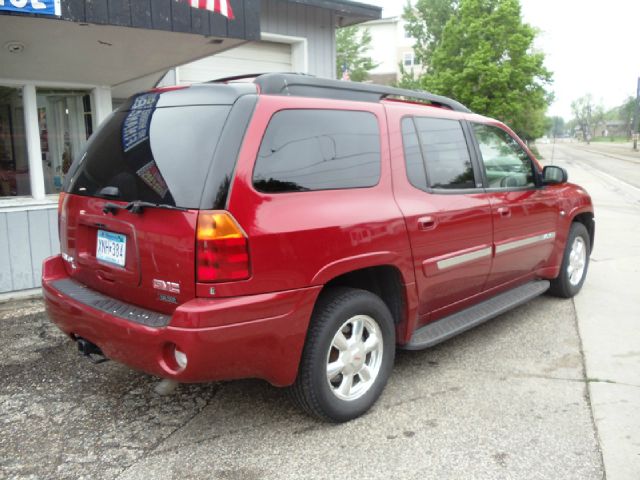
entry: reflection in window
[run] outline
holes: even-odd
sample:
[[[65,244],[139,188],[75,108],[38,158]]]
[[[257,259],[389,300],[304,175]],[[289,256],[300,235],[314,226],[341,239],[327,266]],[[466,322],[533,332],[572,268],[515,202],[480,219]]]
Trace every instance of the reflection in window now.
[[[473,124],[474,131],[480,148],[489,188],[512,188],[529,187],[535,185],[531,160],[515,139],[501,129],[491,126],[479,124]]]
[[[109,186],[117,188],[121,201],[132,201],[136,200],[174,205],[187,208],[198,208],[217,143],[230,110],[229,105],[201,105],[165,108],[155,108],[156,100],[151,94],[137,96],[127,108],[114,112],[87,144],[86,154],[72,166],[65,191],[80,195],[99,196],[102,189]]]
[[[275,114],[270,122],[261,145],[254,171],[254,185],[259,191],[274,192],[318,190],[370,187],[377,184],[380,176],[380,141],[377,120],[373,114],[365,112],[320,110],[285,110]]]
[[[421,190],[427,190],[427,184],[425,166],[422,156],[414,123],[412,118],[405,118],[402,122],[403,143],[406,169],[408,179],[412,185]]]
[[[31,194],[28,159],[24,123],[22,92],[21,88],[0,87],[0,197],[17,196],[27,196]]]
[[[435,118],[420,117],[415,119],[425,158],[430,188],[457,189],[475,188],[475,182],[473,169],[462,127],[459,121]]]
[[[45,186],[45,192],[49,194],[56,193],[61,191],[64,178],[76,156],[82,151],[92,131],[92,114],[90,93],[86,91],[52,90],[38,88],[37,96],[38,119]]]

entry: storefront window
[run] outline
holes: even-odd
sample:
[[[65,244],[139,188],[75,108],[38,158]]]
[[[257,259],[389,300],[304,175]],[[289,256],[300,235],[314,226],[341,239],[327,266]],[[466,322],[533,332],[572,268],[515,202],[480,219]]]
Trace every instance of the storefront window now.
[[[27,196],[31,194],[28,159],[25,132],[22,96],[21,88],[4,87],[0,86],[0,197],[19,196]]]
[[[64,177],[76,156],[83,148],[92,132],[92,112],[90,91],[74,91],[37,89],[37,96],[38,118],[42,156],[45,185],[45,193],[54,194],[61,191]]]

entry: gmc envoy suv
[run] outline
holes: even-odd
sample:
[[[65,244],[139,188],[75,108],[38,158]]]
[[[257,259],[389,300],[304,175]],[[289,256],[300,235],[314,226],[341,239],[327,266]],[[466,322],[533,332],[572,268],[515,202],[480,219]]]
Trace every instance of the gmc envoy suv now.
[[[542,167],[520,139],[503,123],[475,114],[451,99],[427,93],[289,74],[267,74],[150,91],[133,96],[107,119],[72,166],[59,201],[60,254],[44,261],[42,283],[49,317],[87,355],[109,358],[146,373],[178,382],[203,382],[253,377],[290,388],[294,400],[307,412],[329,422],[345,422],[366,412],[380,396],[392,369],[396,349],[426,349],[546,292],[569,298],[579,292],[585,279],[595,228],[591,198],[581,187],[567,182],[567,172],[556,166]]]

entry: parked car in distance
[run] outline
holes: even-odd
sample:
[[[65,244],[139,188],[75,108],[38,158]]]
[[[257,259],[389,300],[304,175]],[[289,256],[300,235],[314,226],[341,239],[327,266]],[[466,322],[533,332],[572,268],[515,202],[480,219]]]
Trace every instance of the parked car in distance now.
[[[581,187],[567,182],[567,173],[556,165],[543,168],[517,136],[501,122],[475,114],[453,100],[425,93],[290,74],[267,74],[246,80],[230,79],[186,87],[154,90],[131,97],[101,126],[67,176],[59,207],[61,254],[44,261],[42,282],[48,315],[88,356],[101,355],[150,374],[184,383],[256,377],[290,389],[294,400],[308,413],[331,422],[347,421],[365,413],[379,397],[392,370],[396,348],[423,349],[434,345],[546,292],[569,298],[581,291],[596,230],[590,197]]]

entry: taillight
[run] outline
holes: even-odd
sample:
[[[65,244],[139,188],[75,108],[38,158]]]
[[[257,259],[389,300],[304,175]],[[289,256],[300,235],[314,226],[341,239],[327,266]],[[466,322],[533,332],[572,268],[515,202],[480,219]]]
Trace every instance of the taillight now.
[[[61,221],[63,210],[63,204],[65,196],[65,195],[64,191],[59,194],[58,209],[58,232],[59,240],[61,243],[62,236],[61,225]]]
[[[198,215],[196,238],[196,276],[198,282],[220,282],[247,279],[250,275],[250,269],[248,249],[248,242],[246,236],[240,227],[229,213],[218,211],[200,211]]]

